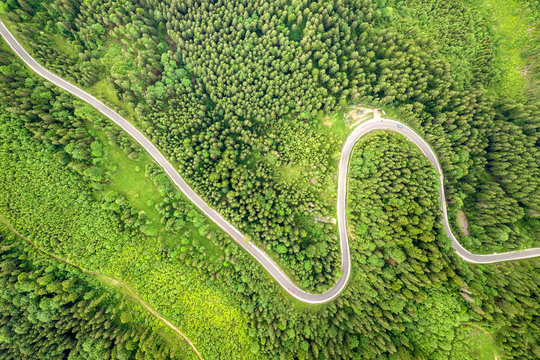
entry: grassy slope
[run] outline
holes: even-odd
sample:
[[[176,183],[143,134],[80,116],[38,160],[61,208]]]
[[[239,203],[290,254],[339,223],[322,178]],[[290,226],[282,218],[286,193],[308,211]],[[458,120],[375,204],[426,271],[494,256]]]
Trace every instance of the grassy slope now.
[[[20,149],[27,157],[24,163],[16,163],[22,160],[6,152],[0,151],[4,158],[0,163],[2,183],[10,190],[10,198],[0,197],[0,212],[16,230],[33,239],[38,245],[67,258],[71,262],[86,268],[123,281],[133,287],[141,297],[184,332],[202,352],[205,358],[227,354],[242,354],[247,346],[245,319],[240,310],[226,301],[226,295],[208,287],[194,270],[184,263],[164,254],[160,242],[148,237],[131,237],[112,228],[105,215],[89,211],[84,203],[93,201],[92,196],[82,193],[71,185],[78,181],[76,176],[57,161],[41,144],[32,141]],[[131,182],[120,182],[121,186],[144,183],[148,190],[139,195],[144,202],[147,196],[155,196],[156,186],[148,183],[143,173],[133,171],[130,175]],[[121,151],[116,151],[117,165],[134,166],[133,162]],[[207,351],[207,333],[213,333],[212,351]],[[32,229],[44,229],[48,236],[32,236]],[[61,221],[48,214],[62,213]],[[12,144],[5,142],[1,146],[9,148]],[[70,240],[55,244],[61,238]],[[28,193],[28,183],[32,188],[32,192]]]
[[[163,202],[164,198],[153,181],[144,175],[146,166],[153,163],[149,155],[144,152],[139,155],[137,159],[130,159],[123,150],[118,147],[111,144],[103,132],[91,124],[86,124],[92,134],[104,144],[103,149],[103,160],[108,164],[115,167],[116,171],[114,175],[111,183],[107,190],[113,190],[125,195],[133,207],[140,211],[144,211],[153,224],[160,224],[162,216],[156,208],[156,204]],[[214,255],[222,256],[224,251],[199,233],[193,224],[189,223],[185,225],[185,230],[190,231],[190,239],[195,239]],[[163,226],[158,226],[158,239],[165,244],[173,244],[179,242],[178,236],[175,236],[166,231]]]
[[[117,96],[113,86],[109,79],[102,79],[93,85],[89,91],[100,99],[102,99],[109,104],[111,104],[117,108],[124,110],[123,116],[132,123],[133,121],[135,112],[133,108],[129,106],[126,102],[122,102]]]
[[[184,354],[186,358],[193,359],[200,358],[200,354],[187,337],[178,329],[171,324],[166,324],[164,319],[158,314],[153,317],[148,317],[148,311],[156,312],[146,303],[128,286],[119,281],[100,274],[88,271],[70,263],[63,259],[52,254],[48,254],[37,246],[36,244],[18,232],[5,222],[5,221],[0,215],[0,241],[3,235],[7,239],[10,237],[17,242],[24,241],[21,245],[24,249],[24,254],[32,261],[44,262],[44,259],[52,266],[63,268],[61,263],[65,264],[81,278],[90,282],[94,281],[99,282],[99,285],[108,291],[120,292],[130,300],[131,306],[129,314],[130,321],[133,325],[156,328],[160,328],[159,333],[167,343],[176,343],[179,341],[186,341],[185,346],[192,346],[191,350]],[[4,241],[9,245],[9,240]],[[169,327],[163,327],[164,324]]]
[[[491,20],[497,46],[495,65],[496,75],[494,81],[490,87],[490,91],[496,96],[503,98],[512,98],[517,101],[522,102],[526,100],[525,90],[526,86],[524,67],[528,64],[521,54],[523,50],[532,45],[535,40],[533,31],[538,15],[533,12],[528,6],[526,2],[521,0],[475,0],[474,2],[484,13],[487,18]]]
[[[468,83],[475,68],[491,67],[492,77],[489,82],[489,91],[496,97],[513,99],[520,102],[526,101],[524,71],[527,61],[522,55],[523,51],[535,42],[533,28],[539,20],[539,15],[529,7],[529,2],[521,0],[484,0],[454,1],[446,4],[442,1],[418,0],[409,0],[403,1],[389,0],[388,5],[383,11],[388,20],[403,33],[412,33],[416,31],[431,39],[448,61],[457,81]],[[483,57],[493,52],[493,63],[486,62]]]

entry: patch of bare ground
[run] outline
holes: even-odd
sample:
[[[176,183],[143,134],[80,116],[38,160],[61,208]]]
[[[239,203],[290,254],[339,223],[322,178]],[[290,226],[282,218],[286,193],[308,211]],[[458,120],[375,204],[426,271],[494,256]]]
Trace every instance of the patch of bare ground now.
[[[374,116],[374,109],[368,108],[363,107],[359,105],[352,105],[350,111],[344,115],[347,127],[351,128],[365,121],[372,119]]]
[[[460,227],[463,232],[466,236],[470,236],[470,234],[468,226],[468,221],[464,212],[461,208],[458,212],[458,217],[457,219]]]

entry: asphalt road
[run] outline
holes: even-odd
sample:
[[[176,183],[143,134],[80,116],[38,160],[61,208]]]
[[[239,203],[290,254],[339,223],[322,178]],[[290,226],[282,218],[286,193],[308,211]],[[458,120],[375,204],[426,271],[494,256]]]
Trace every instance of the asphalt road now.
[[[246,241],[244,235],[207,204],[202,198],[198,196],[179,174],[174,167],[146,137],[130,123],[93,96],[50,72],[39,64],[27,53],[4,25],[0,21],[0,34],[20,58],[37,74],[91,105],[118,125],[138,142],[163,169],[177,187],[205,214],[224,231],[232,237],[237,243],[254,257],[290,295],[303,302],[314,304],[325,303],[337,297],[345,287],[349,279],[351,270],[346,218],[346,210],[347,177],[350,155],[356,142],[366,133],[377,130],[390,130],[400,133],[416,144],[437,170],[440,175],[441,185],[439,189],[439,195],[441,200],[443,217],[442,222],[447,234],[452,240],[452,245],[460,257],[467,261],[474,263],[488,263],[529,258],[540,256],[540,248],[529,249],[522,251],[485,255],[479,255],[471,253],[461,246],[452,232],[449,225],[443,183],[443,175],[437,157],[426,142],[410,128],[394,120],[382,119],[377,110],[375,119],[360,124],[349,136],[343,148],[339,169],[337,209],[342,261],[342,275],[333,287],[323,294],[313,294],[306,292],[295,285],[275,262],[263,251],[250,241]]]

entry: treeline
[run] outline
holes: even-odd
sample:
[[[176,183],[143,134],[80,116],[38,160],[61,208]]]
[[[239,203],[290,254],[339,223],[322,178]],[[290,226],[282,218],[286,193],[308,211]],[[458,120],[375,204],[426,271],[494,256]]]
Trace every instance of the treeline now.
[[[128,301],[82,272],[36,253],[36,250],[27,250],[20,239],[9,231],[4,225],[0,225],[0,286],[2,290],[0,298],[0,358],[7,359],[182,359],[195,357],[188,345],[180,340],[173,342],[164,338],[157,329],[144,326],[136,318],[140,315]]]

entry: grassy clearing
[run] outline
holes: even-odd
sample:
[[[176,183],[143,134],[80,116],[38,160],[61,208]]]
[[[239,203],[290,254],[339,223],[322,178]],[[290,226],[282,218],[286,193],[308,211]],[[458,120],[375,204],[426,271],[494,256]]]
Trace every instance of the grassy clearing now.
[[[344,108],[320,120],[322,124],[321,129],[329,128],[328,129],[330,132],[338,136],[342,139],[345,140],[350,131],[345,120],[345,114],[351,109],[347,108]]]
[[[133,107],[129,106],[127,102],[120,100],[117,96],[117,92],[114,88],[113,85],[109,79],[102,79],[94,84],[90,89],[90,92],[98,98],[105,101],[110,104],[124,111],[123,116],[133,124],[135,117],[135,111]]]
[[[154,205],[162,201],[163,199],[156,186],[151,179],[147,178],[144,174],[145,166],[151,162],[149,156],[143,152],[136,160],[129,159],[123,151],[108,144],[102,133],[95,134],[104,142],[104,160],[106,163],[115,164],[116,172],[112,183],[110,189],[123,193],[136,208],[143,210],[147,213],[148,217],[159,223],[160,215]]]
[[[533,31],[536,21],[533,12],[529,9],[524,1],[516,0],[476,0],[477,5],[484,12],[486,17],[491,20],[496,41],[498,46],[495,61],[494,69],[496,73],[493,81],[489,89],[491,93],[502,98],[511,98],[517,101],[526,101],[526,96],[525,92],[526,84],[524,76],[524,70],[527,63],[525,58],[521,55],[523,51],[534,43],[534,35]]]
[[[297,181],[301,181],[305,179],[305,174],[310,170],[305,166],[294,164],[285,165],[281,166],[277,169],[279,176],[281,180],[287,183],[293,183]],[[306,183],[305,185],[307,186],[310,184]]]
[[[526,101],[526,81],[524,77],[527,60],[521,53],[535,42],[534,29],[540,18],[537,11],[528,7],[536,6],[533,1],[518,0],[482,0],[454,1],[452,6],[442,1],[417,0],[397,1],[389,1],[390,5],[383,12],[390,22],[403,33],[408,33],[412,29],[433,40],[448,62],[454,77],[459,83],[467,86],[475,75],[493,95],[500,98],[509,98],[521,102]]]
[[[113,190],[125,195],[133,207],[146,213],[148,219],[150,219],[158,231],[157,239],[166,244],[178,244],[180,241],[180,236],[171,235],[161,224],[161,215],[155,206],[163,201],[164,197],[159,191],[157,185],[150,179],[145,176],[145,167],[153,162],[149,155],[143,151],[136,159],[130,159],[123,150],[110,144],[104,133],[100,130],[90,125],[87,125],[95,136],[104,144],[103,153],[104,162],[113,166],[116,171],[110,186],[107,190]],[[223,250],[211,242],[204,236],[200,235],[198,231],[193,224],[186,224],[185,229],[191,234],[190,237],[195,239],[213,254],[219,257],[224,255]]]
[[[477,325],[465,323],[461,327],[457,329],[457,335],[453,344],[458,346],[453,347],[458,350],[453,354],[455,358],[464,359],[489,360],[495,360],[500,359],[497,349],[494,343],[494,340],[490,333],[486,330]]]

